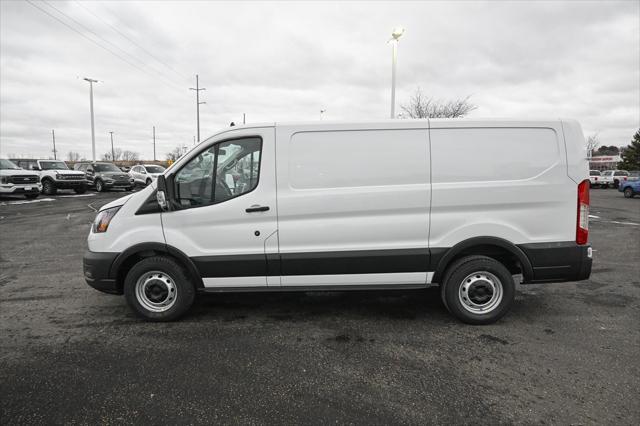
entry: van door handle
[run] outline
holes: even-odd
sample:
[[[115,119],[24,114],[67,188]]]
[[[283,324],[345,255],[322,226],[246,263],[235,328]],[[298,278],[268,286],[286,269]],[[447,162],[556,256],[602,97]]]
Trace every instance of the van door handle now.
[[[255,205],[250,207],[245,210],[247,213],[268,211],[271,209],[267,206],[261,206]]]

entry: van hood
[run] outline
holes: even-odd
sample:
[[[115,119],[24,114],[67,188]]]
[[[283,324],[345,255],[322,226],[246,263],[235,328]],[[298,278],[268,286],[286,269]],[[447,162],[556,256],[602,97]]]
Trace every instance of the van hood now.
[[[135,195],[137,195],[137,193],[134,193],[130,194],[112,201],[100,207],[99,211],[102,211],[111,208],[115,207],[119,207],[125,204],[130,199]]]

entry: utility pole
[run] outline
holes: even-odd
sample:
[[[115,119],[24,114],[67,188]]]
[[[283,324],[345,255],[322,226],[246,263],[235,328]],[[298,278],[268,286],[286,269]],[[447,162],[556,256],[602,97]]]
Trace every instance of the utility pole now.
[[[55,144],[55,133],[53,129],[52,128],[52,133],[53,147],[54,159],[57,159],[57,152]]]
[[[200,121],[199,106],[202,104],[206,104],[206,102],[200,102],[199,99],[199,91],[206,90],[206,88],[200,88],[199,85],[199,77],[196,73],[196,88],[190,88],[188,89],[196,91],[196,95],[197,117],[197,141],[200,142]]]
[[[113,131],[110,131],[111,142],[112,160],[114,163],[115,161],[114,147],[113,140]]]
[[[99,81],[94,79],[84,77],[84,80],[90,82],[90,104],[91,124],[92,146],[92,158],[94,162],[96,161],[95,138],[94,118],[93,101],[93,83],[97,83]]]
[[[247,114],[243,113],[243,125],[246,124],[246,115]]]
[[[155,130],[155,126],[153,126],[153,153],[154,163],[156,160],[156,141]]]

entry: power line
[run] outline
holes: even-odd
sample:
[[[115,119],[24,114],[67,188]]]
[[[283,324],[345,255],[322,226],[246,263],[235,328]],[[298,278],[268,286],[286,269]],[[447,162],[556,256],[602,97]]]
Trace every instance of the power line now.
[[[42,2],[51,8],[55,10],[61,15],[65,17],[93,35],[98,39],[110,45],[117,49],[125,55],[134,60],[140,62],[144,66],[146,64],[124,50],[117,45],[102,37],[98,34],[83,24],[59,9],[45,0],[42,0]],[[173,82],[166,78],[166,76],[158,71],[150,67],[154,71],[159,74],[159,78],[164,78],[169,84],[173,84]],[[179,87],[174,87],[177,89]]]
[[[65,26],[87,40],[110,53],[114,56],[131,66],[148,75],[153,76],[147,72],[147,71],[135,64],[122,57],[112,50],[102,45],[93,39],[89,37],[80,31],[59,18],[50,13],[46,10],[37,5],[31,0],[25,0],[29,4],[42,12]],[[182,91],[182,89],[178,89],[176,86],[170,85],[171,88]],[[163,83],[168,84],[164,81],[163,79]]]
[[[166,67],[178,76],[184,79],[189,79],[186,75],[182,74],[174,69],[174,68],[154,55],[152,53],[125,34],[86,7],[78,0],[74,0],[78,5],[101,22],[109,27],[114,31],[137,47],[147,54],[147,55]],[[110,11],[112,15],[116,15],[111,11]]]

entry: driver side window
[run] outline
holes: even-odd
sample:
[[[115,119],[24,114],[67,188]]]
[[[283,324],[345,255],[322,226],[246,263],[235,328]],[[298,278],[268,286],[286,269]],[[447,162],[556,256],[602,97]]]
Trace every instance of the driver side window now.
[[[187,163],[176,175],[174,184],[177,201],[182,208],[196,207],[219,203],[252,191],[257,185],[259,176],[262,140],[256,137],[221,142],[202,152]]]

